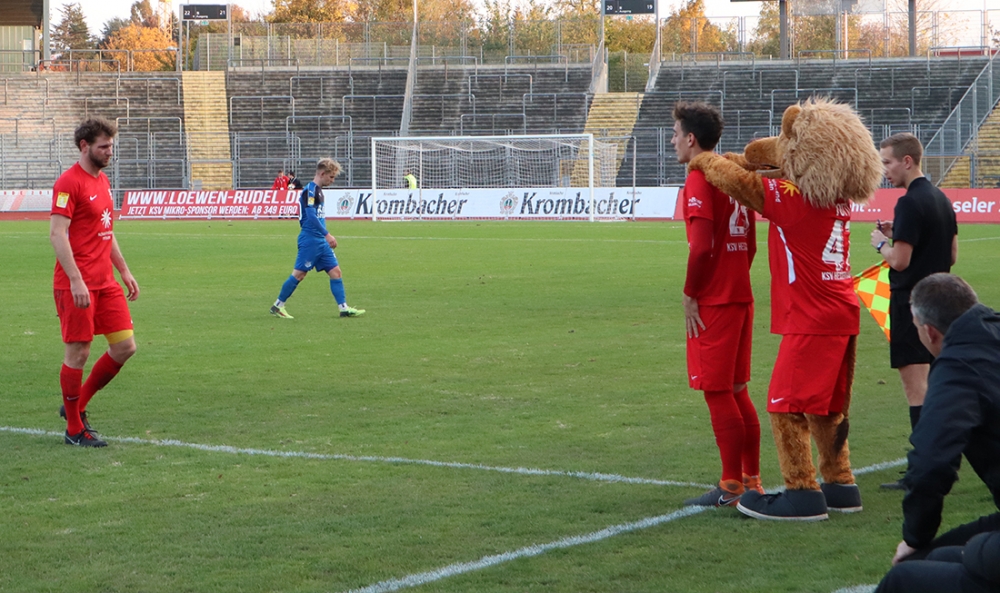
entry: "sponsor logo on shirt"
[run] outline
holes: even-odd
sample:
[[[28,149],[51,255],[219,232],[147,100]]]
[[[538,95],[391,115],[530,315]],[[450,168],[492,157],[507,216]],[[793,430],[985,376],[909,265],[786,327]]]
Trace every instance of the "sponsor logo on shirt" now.
[[[802,195],[800,189],[792,182],[788,180],[780,180],[779,183],[783,192],[790,196]]]
[[[57,207],[62,208],[66,207],[69,199],[69,193],[63,192],[58,192],[57,197],[56,203]]]
[[[701,208],[703,203],[704,202],[693,196],[688,199],[688,208]]]
[[[312,196],[310,196],[307,201],[307,205],[310,206],[314,206],[315,204],[315,198]]]
[[[96,193],[95,195],[90,196],[89,199],[91,201],[95,200],[97,197]]]
[[[852,276],[850,271],[839,271],[837,272],[823,272],[821,276],[822,280],[827,281],[831,281],[852,280]]]
[[[112,223],[112,217],[111,213],[109,209],[105,209],[101,216],[101,222],[105,228],[110,228]]]

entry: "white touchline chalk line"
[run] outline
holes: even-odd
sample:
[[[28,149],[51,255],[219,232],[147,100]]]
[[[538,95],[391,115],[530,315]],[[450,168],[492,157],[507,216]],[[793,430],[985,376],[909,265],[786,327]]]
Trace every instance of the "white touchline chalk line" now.
[[[552,550],[566,548],[595,542],[628,532],[644,529],[709,510],[712,507],[687,507],[667,514],[609,527],[586,535],[568,537],[549,543],[529,546],[513,551],[484,557],[476,561],[452,564],[441,568],[422,573],[413,574],[399,579],[388,580],[359,589],[352,590],[348,593],[384,593],[425,584],[453,576],[487,568],[521,558],[537,556]]]
[[[487,568],[517,559],[536,556],[551,550],[571,547],[603,540],[620,534],[652,527],[712,509],[712,507],[686,507],[668,514],[647,518],[634,522],[612,526],[589,534],[565,538],[545,544],[533,545],[513,551],[484,557],[476,561],[452,564],[435,570],[409,575],[403,578],[384,581],[359,589],[352,590],[346,593],[384,593],[421,585],[442,579]],[[854,475],[862,475],[906,464],[906,458],[870,465],[853,471]],[[857,592],[852,590],[848,593],[861,593],[868,589],[862,589]]]
[[[519,467],[515,468],[456,462],[449,462],[398,457],[360,456],[340,454],[325,454],[304,452],[243,448],[221,445],[207,445],[168,439],[163,440],[101,435],[103,439],[115,442],[196,449],[211,452],[276,457],[380,463],[421,465],[457,469],[466,469],[523,475],[565,477],[604,482],[664,486],[672,486],[711,489],[715,485],[688,482],[631,477],[604,473],[551,470]],[[48,436],[63,437],[63,433],[35,429],[4,426],[0,426],[0,432]]]
[[[853,587],[845,588],[832,592],[834,593],[873,593],[877,587],[877,585],[859,585]]]
[[[589,534],[564,538],[550,543],[533,545],[517,550],[484,557],[476,561],[452,564],[438,569],[381,582],[347,593],[384,593],[421,585],[457,575],[484,569],[521,558],[537,556],[552,550],[566,548],[599,541],[625,533],[644,529],[710,510],[712,507],[685,507],[677,511],[628,523],[611,526]],[[611,474],[546,470],[527,468],[513,468],[390,457],[362,456],[239,448],[228,446],[195,444],[174,440],[141,439],[133,437],[112,437],[101,435],[106,440],[125,443],[189,448],[203,451],[276,457],[424,465],[460,469],[472,469],[516,474],[573,477],[596,481],[709,488],[714,486],[693,483],[633,478]],[[906,458],[900,458],[863,467],[853,471],[854,475],[862,475],[906,465]],[[0,432],[46,436],[63,436],[63,433],[37,429],[0,426]],[[834,593],[866,593],[871,586],[863,586],[841,590]]]

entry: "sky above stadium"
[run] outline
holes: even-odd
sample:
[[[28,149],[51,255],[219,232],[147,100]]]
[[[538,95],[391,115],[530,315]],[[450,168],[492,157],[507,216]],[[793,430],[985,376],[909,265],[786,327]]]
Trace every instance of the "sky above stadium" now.
[[[103,28],[103,24],[114,17],[125,18],[129,15],[130,8],[135,0],[78,0],[86,17],[91,33],[98,34]],[[705,0],[706,15],[710,17],[724,17],[755,16],[759,14],[762,2],[756,1]],[[978,11],[995,8],[995,0],[933,0],[935,9],[946,11]],[[240,5],[253,15],[268,13],[272,7],[272,0],[236,0],[232,2]],[[683,4],[683,0],[660,0],[660,16],[664,17],[679,6]],[[175,15],[181,3],[200,4],[227,3],[227,0],[172,0]],[[68,2],[64,0],[51,0],[52,13],[51,18],[53,22],[58,22],[62,16],[58,9]],[[979,16],[976,15],[974,28],[978,28]],[[973,41],[979,44],[978,30]]]

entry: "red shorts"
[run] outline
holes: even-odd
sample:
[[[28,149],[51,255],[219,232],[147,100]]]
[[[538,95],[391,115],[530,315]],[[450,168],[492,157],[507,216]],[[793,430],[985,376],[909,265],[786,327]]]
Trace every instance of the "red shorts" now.
[[[687,365],[690,387],[701,391],[731,391],[734,385],[748,382],[750,377],[753,313],[753,303],[736,304],[699,307],[699,314],[706,327],[697,338],[687,337]]]
[[[54,289],[54,297],[64,343],[79,342],[91,342],[94,335],[104,335],[134,329],[123,287],[116,284],[107,288],[90,291],[91,305],[86,308],[79,308],[75,306],[72,293],[69,289]]]
[[[847,395],[849,370],[848,347],[854,336],[789,334],[782,337],[769,386],[767,411],[778,413],[804,413],[818,415],[827,415],[841,412]]]

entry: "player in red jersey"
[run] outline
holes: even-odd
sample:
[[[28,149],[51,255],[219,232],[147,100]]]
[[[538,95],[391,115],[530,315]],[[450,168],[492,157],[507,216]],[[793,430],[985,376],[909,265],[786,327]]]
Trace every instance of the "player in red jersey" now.
[[[86,407],[93,395],[111,381],[136,350],[131,317],[126,300],[133,301],[139,296],[139,288],[123,257],[113,233],[113,201],[109,180],[102,170],[110,163],[117,131],[116,125],[102,118],[92,118],[82,123],[73,134],[80,153],[79,161],[59,177],[54,186],[50,223],[50,237],[57,259],[54,275],[54,295],[65,351],[60,377],[63,402],[60,414],[66,418],[67,426],[64,442],[71,445],[94,447],[107,446],[87,420]],[[83,369],[89,357],[93,335],[104,334],[109,344],[108,351],[95,363],[86,381],[82,380]],[[115,280],[113,268],[117,269],[128,292]]]
[[[704,172],[707,180],[742,204],[769,219],[769,259],[771,274],[772,332],[782,336],[768,394],[768,410],[785,487],[783,492],[764,494],[748,490],[736,506],[743,513],[759,519],[814,521],[828,519],[828,511],[861,512],[861,497],[850,466],[848,413],[850,405],[860,312],[852,284],[849,261],[851,205],[868,201],[882,180],[881,163],[868,129],[850,106],[817,97],[786,108],[778,136],[751,141],[740,154],[699,153],[687,166]],[[823,484],[817,482],[811,441],[815,441]]]
[[[747,488],[763,493],[759,477],[760,423],[747,389],[750,373],[753,309],[749,270],[756,251],[755,215],[707,182],[702,171],[691,171],[679,196],[682,206],[690,252],[683,298],[687,338],[687,365],[690,388],[703,390],[722,463],[722,474],[718,486],[698,497],[684,501],[688,506],[735,506]],[[699,153],[713,150],[721,136],[724,123],[719,110],[707,104],[682,102],[675,105],[672,143],[679,162],[686,163]]]

